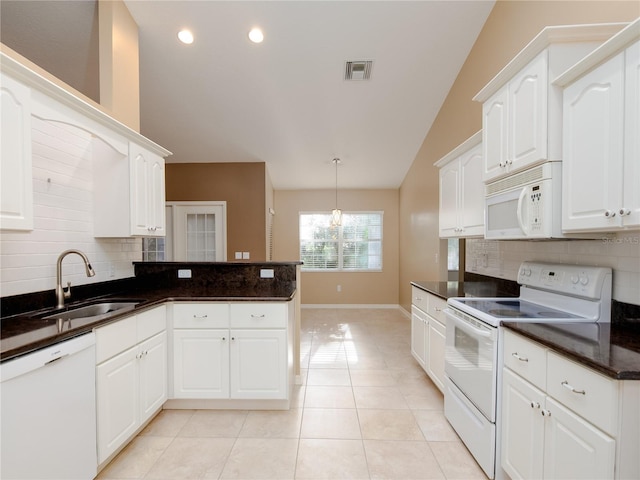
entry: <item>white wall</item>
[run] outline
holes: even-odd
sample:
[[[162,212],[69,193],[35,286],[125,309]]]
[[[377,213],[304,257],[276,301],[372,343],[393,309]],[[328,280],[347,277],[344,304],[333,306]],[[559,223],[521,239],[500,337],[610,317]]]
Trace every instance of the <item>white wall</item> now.
[[[467,239],[466,256],[466,271],[515,281],[520,263],[525,260],[572,264],[593,265],[613,268],[613,298],[621,302],[640,305],[640,232],[630,232],[620,233],[611,238],[603,238],[599,240],[541,241],[494,241],[475,239]]]
[[[82,260],[76,255],[67,256],[63,263],[63,284],[69,281],[76,285],[107,281],[134,276],[132,262],[141,260],[141,239],[97,239],[93,237],[93,182],[90,134],[78,128],[58,123],[49,123],[32,116],[34,199],[34,230],[30,232],[2,231],[0,235],[0,297],[52,289],[55,289],[57,257],[62,251],[72,248],[81,250],[87,255],[96,273],[95,277],[87,278]],[[114,185],[113,188],[129,189],[129,185]]]

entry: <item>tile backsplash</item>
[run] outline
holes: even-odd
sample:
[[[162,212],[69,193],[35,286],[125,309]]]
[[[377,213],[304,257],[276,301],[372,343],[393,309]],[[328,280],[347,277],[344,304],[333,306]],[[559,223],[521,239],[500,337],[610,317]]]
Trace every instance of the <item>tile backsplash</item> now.
[[[73,248],[86,253],[96,273],[95,277],[87,278],[81,258],[76,255],[66,257],[63,264],[63,284],[70,280],[73,286],[131,277],[135,274],[132,262],[142,260],[142,245],[140,239],[102,239],[93,237],[93,176],[91,148],[92,141],[91,134],[83,130],[66,124],[46,121],[32,116],[33,181],[34,201],[34,230],[26,232],[16,231],[2,231],[0,237],[0,296],[9,296],[55,288],[57,258],[62,251]],[[130,185],[114,185],[114,188],[128,189]]]
[[[621,302],[640,305],[640,232],[627,232],[596,240],[511,241],[500,241],[477,239],[468,239],[466,243],[466,271],[516,281],[519,265],[524,261],[534,261],[611,267],[613,271],[613,298]]]

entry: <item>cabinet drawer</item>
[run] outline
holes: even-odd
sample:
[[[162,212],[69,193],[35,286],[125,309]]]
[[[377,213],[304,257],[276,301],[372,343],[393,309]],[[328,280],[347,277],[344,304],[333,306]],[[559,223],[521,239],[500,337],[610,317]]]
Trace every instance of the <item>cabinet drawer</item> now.
[[[230,318],[231,328],[287,328],[287,305],[282,303],[248,302],[240,304],[230,304]]]
[[[412,286],[412,303],[417,307],[425,312],[428,312],[428,299],[430,295],[422,289]]]
[[[229,305],[225,303],[175,303],[173,306],[173,328],[228,328],[229,324]]]
[[[165,330],[166,330],[166,315],[165,306],[163,305],[153,309],[137,314],[137,338],[138,342],[142,341],[155,335]]]
[[[539,388],[545,391],[546,385],[546,349],[539,345],[523,337],[505,329],[504,332],[504,351],[503,353],[504,365]]]
[[[96,329],[96,363],[98,364],[129,348],[133,347],[137,342],[137,327],[136,316],[133,315],[129,317]]]
[[[432,317],[439,321],[441,324],[446,325],[446,317],[444,311],[447,306],[446,300],[436,296],[429,294],[428,297],[428,309],[427,313]]]
[[[616,436],[618,403],[618,390],[616,381],[600,374],[552,352],[548,352],[547,393],[576,413],[611,435]]]

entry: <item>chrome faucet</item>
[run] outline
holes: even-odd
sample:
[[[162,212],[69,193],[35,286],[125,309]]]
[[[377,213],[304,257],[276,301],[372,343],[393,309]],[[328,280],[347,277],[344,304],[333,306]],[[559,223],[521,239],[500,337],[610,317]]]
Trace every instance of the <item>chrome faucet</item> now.
[[[67,282],[67,289],[65,290],[62,286],[62,261],[68,254],[77,254],[84,260],[87,277],[91,277],[95,275],[95,273],[86,255],[78,250],[71,249],[63,252],[59,255],[57,262],[57,273],[56,288],[55,290],[57,303],[56,308],[64,308],[64,300],[70,298],[71,294],[71,282]]]

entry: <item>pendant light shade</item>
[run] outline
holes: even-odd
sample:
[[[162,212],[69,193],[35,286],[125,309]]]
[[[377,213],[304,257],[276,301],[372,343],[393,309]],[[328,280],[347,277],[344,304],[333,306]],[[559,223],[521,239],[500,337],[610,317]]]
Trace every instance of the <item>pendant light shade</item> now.
[[[331,222],[331,226],[335,227],[337,226],[341,226],[342,222],[342,211],[338,207],[338,166],[341,162],[339,158],[335,158],[331,161],[335,164],[335,185],[336,183],[335,192],[335,209],[332,210]]]

